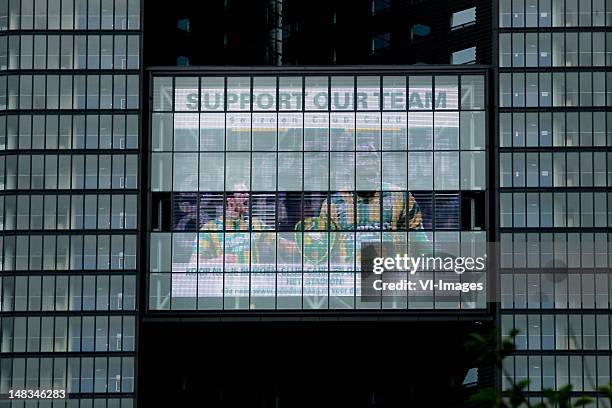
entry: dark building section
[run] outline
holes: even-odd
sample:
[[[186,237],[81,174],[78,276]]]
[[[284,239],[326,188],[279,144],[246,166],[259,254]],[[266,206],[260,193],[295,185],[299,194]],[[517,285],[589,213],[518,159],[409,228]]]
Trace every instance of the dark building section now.
[[[148,139],[150,190],[147,194],[151,218],[143,244],[150,254],[139,257],[148,274],[142,281],[139,372],[140,405],[179,403],[179,407],[196,403],[213,407],[391,407],[420,406],[459,407],[475,389],[493,385],[494,367],[478,367],[477,360],[464,353],[463,344],[469,333],[489,330],[493,319],[485,293],[436,293],[435,297],[401,294],[394,298],[367,297],[356,272],[361,247],[391,237],[400,245],[427,241],[440,249],[444,238],[475,247],[485,243],[488,226],[477,221],[468,203],[485,192],[486,88],[486,72],[482,67],[216,67],[177,69],[150,68],[150,135]],[[403,208],[401,193],[409,185],[423,218],[422,228],[410,230],[381,223],[393,214],[383,210],[383,218],[361,216],[353,228],[350,221],[320,212],[324,200],[355,199],[358,215],[365,204],[358,192],[390,192],[382,202],[371,201],[373,208]],[[437,142],[426,155],[408,141],[432,141],[435,133]],[[463,283],[475,278],[486,283],[485,274],[467,273],[460,278]],[[352,210],[338,201],[338,213]],[[241,224],[248,213],[253,223]],[[342,163],[342,157],[359,159]],[[243,208],[233,211],[239,199]],[[311,223],[320,222],[315,233]]]
[[[348,8],[345,1],[333,1],[317,0],[310,2],[288,0],[284,24],[286,38],[283,49],[283,63],[299,65],[322,64],[450,64],[454,52],[476,48],[475,58],[460,63],[473,62],[489,65],[491,56],[491,41],[486,39],[491,29],[491,5],[490,1],[474,0],[451,1],[447,0],[355,0]]]
[[[466,353],[462,345],[466,332],[487,332],[491,324],[449,322],[444,324],[415,322],[372,322],[302,321],[294,323],[281,322],[202,323],[184,322],[147,325],[141,334],[148,339],[141,347],[142,372],[140,385],[142,406],[188,406],[197,401],[198,406],[231,408],[236,407],[268,408],[345,407],[357,408],[423,406],[450,407],[465,407],[465,397],[477,389],[475,383],[468,384],[477,364],[474,357]],[[492,386],[492,369],[479,368],[480,386]]]
[[[269,34],[267,12],[268,0],[214,0],[200,1],[176,0],[170,8],[163,2],[148,2],[144,5],[145,23],[147,38],[144,43],[145,64],[149,66],[156,65],[168,66],[201,65],[262,65],[268,63],[266,52]]]
[[[171,10],[156,2],[145,5],[146,24],[145,65],[305,65],[352,64],[438,64],[491,63],[491,41],[492,3],[487,0],[357,0],[349,2],[342,0],[313,0],[308,2],[297,0],[215,0],[204,2],[179,1]]]

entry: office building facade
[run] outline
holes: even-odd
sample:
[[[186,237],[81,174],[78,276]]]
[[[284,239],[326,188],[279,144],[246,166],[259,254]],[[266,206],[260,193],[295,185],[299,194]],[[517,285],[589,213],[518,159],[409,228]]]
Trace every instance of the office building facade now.
[[[484,220],[476,220],[475,209],[484,210],[486,178],[486,72],[481,69],[441,70],[434,76],[432,69],[392,70],[377,67],[353,70],[311,69],[249,72],[226,69],[182,72],[178,75],[152,71],[153,100],[151,116],[150,161],[151,213],[149,310],[281,310],[430,309],[487,310],[487,292],[435,300],[418,295],[411,303],[408,297],[362,301],[361,254],[363,245],[388,242],[403,247],[414,247],[414,254],[431,253],[451,242],[458,252],[470,248],[484,252],[487,239]],[[486,270],[462,275],[461,281],[486,283]],[[235,214],[233,206],[237,195],[243,200],[244,214]]]
[[[503,367],[515,381],[530,377],[529,393],[535,403],[544,389],[573,383],[575,395],[595,395],[596,387],[610,382],[610,262],[612,210],[612,114],[612,0],[478,0],[446,1],[377,0],[306,2],[289,0],[180,2],[173,6],[136,0],[0,0],[0,407],[130,408],[160,402],[187,402],[201,391],[211,406],[302,406],[294,384],[265,382],[266,361],[258,361],[260,376],[226,368],[245,365],[286,332],[296,331],[302,337],[321,331],[316,348],[331,361],[329,335],[357,345],[350,336],[402,336],[436,340],[408,343],[425,354],[448,349],[445,360],[419,360],[420,373],[444,376],[441,395],[454,384],[509,387],[508,377],[458,357],[464,333],[497,324],[503,333],[518,327],[517,352]],[[409,250],[412,244],[435,250],[486,248],[496,261],[483,272],[461,275],[461,282],[484,284],[484,293],[364,299],[359,271],[362,245],[388,242]],[[399,397],[380,384],[343,398],[365,406],[393,406],[433,395],[434,390],[410,371],[408,393]],[[306,346],[294,337],[295,347],[278,343],[275,363],[294,374],[290,361]],[[277,322],[278,330],[261,334],[250,353],[239,340],[257,330],[252,322]],[[348,359],[339,359],[340,376],[349,379],[370,363],[353,367]],[[209,363],[223,374],[198,377],[207,355],[229,363]],[[225,385],[251,383],[265,390],[253,397]],[[333,321],[341,330],[333,332],[311,322]],[[370,334],[342,325],[357,320]],[[458,406],[462,395],[454,395],[441,405]],[[445,327],[439,332],[426,324],[432,320]],[[170,348],[185,358],[174,362]],[[324,398],[340,398],[330,388]],[[183,370],[188,358],[197,367]]]
[[[137,313],[137,259],[138,214],[141,53],[141,4],[135,0],[99,1],[11,1],[0,3],[1,95],[0,131],[2,142],[2,325],[1,390],[3,406],[135,407],[135,389]],[[27,393],[56,391],[30,399]]]
[[[610,383],[610,254],[610,203],[612,120],[610,109],[612,102],[611,46],[612,4],[608,1],[498,1],[498,100],[499,216],[501,315],[502,330],[506,332],[513,326],[520,330],[517,343],[519,351],[507,361],[506,368],[515,382],[530,377],[529,391],[536,402],[542,389],[559,387],[571,383],[576,394],[593,395],[597,387]],[[598,406],[607,406],[600,400]]]

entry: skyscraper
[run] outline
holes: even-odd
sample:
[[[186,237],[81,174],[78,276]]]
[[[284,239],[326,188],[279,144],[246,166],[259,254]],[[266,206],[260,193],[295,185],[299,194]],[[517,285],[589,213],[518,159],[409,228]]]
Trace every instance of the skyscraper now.
[[[528,0],[524,1],[498,1],[498,34],[498,121],[499,183],[497,187],[499,202],[499,240],[501,247],[501,329],[506,332],[513,326],[520,330],[517,344],[519,351],[507,361],[506,368],[514,380],[531,379],[529,390],[537,401],[538,392],[570,383],[577,394],[591,394],[600,386],[610,382],[610,261],[610,183],[612,116],[609,111],[612,100],[611,47],[612,5],[610,1],[569,1]]]
[[[137,252],[141,65],[141,2],[134,0],[5,0],[0,3],[0,118],[2,185],[2,303],[1,390],[3,406],[135,407],[135,369],[137,318]],[[27,400],[30,391],[34,400]]]
[[[394,406],[463,406],[466,396],[485,385],[507,389],[512,381],[530,378],[529,397],[538,402],[544,389],[572,383],[575,395],[597,396],[596,387],[610,382],[611,235],[612,211],[612,113],[612,0],[227,0],[160,2],[133,0],[0,0],[0,407],[126,408],[195,403],[218,407]],[[369,254],[390,250],[415,256],[490,257],[485,270],[419,272],[433,287],[387,296],[366,292]],[[465,354],[462,346],[468,332],[487,332],[498,325],[501,333],[518,328],[517,352],[504,362],[504,373]]]

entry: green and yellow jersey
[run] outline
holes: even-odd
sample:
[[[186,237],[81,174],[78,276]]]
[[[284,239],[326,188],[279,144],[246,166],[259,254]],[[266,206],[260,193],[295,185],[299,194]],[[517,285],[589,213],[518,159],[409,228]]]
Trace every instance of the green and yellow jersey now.
[[[255,263],[274,260],[265,259],[269,252],[261,249],[274,245],[274,234],[258,232],[249,233],[249,220],[251,223],[250,229],[260,231],[269,229],[266,225],[257,218],[251,218],[243,216],[235,219],[226,221],[225,246],[223,240],[224,233],[218,231],[223,231],[223,221],[220,219],[211,220],[201,227],[201,232],[209,232],[200,235],[197,241],[198,257],[201,259],[220,258],[224,256],[224,247],[225,249],[225,259],[226,263],[230,263],[247,265],[251,262]]]

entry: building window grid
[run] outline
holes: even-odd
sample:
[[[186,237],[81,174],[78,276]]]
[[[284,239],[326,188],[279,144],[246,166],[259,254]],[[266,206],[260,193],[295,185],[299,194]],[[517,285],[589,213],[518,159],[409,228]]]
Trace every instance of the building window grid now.
[[[551,74],[547,72],[529,72],[514,70],[500,72],[500,96],[499,105],[502,109],[509,108],[528,108],[547,107],[557,109],[561,108],[594,107],[601,107],[612,106],[612,73],[606,70],[585,72],[553,71],[552,76],[552,81],[550,80]],[[535,79],[530,88],[526,79]],[[543,83],[548,86],[542,86],[542,78],[550,78]]]
[[[547,150],[507,150],[500,153],[501,172],[500,177],[500,189],[533,187],[550,188],[555,191],[566,188],[580,187],[595,188],[608,186],[611,180],[612,170],[612,152],[583,149],[574,149],[567,151]],[[525,158],[529,159],[535,157],[537,161],[528,163],[526,169]],[[528,167],[537,167],[532,170]]]
[[[46,115],[42,114],[26,115],[9,114],[0,118],[0,151],[17,150],[21,152],[29,150],[69,150],[74,151],[95,149],[96,150],[136,150],[139,145],[138,135],[139,131],[138,116],[133,114],[127,115],[120,114],[54,115]],[[97,128],[93,133],[90,126],[93,122]]]
[[[504,363],[507,372],[513,380],[520,381],[528,376],[534,380],[530,384],[528,392],[539,392],[546,388],[559,388],[571,382],[574,386],[574,392],[593,392],[597,387],[609,383],[610,375],[610,357],[606,355],[594,354],[588,354],[582,352],[574,354],[565,354],[545,355],[534,353],[518,353],[514,356],[509,357]],[[545,360],[547,367],[543,370],[539,370]],[[509,384],[505,382],[503,386],[504,391],[508,389]],[[531,374],[526,374],[529,368]],[[603,405],[606,400],[601,399]]]
[[[511,268],[518,269],[527,268],[533,270],[540,268],[557,268],[563,271],[579,268],[595,268],[601,271],[609,265],[612,265],[612,256],[610,256],[611,241],[609,235],[604,232],[599,232],[595,229],[583,228],[594,232],[583,232],[560,230],[561,231],[539,233],[533,232],[520,232],[510,233],[505,230],[500,234],[500,265],[502,269]]]
[[[612,220],[612,196],[604,191],[588,191],[581,189],[580,192],[558,192],[554,193],[526,190],[522,192],[515,190],[500,193],[500,201],[502,218],[500,224],[500,229],[504,231],[508,228],[517,229],[528,228],[536,228],[540,230],[550,228],[587,228],[594,229],[598,228],[602,231],[606,231],[609,224]],[[572,211],[568,203],[569,197],[577,206]],[[530,204],[536,208],[529,208]],[[516,219],[520,214],[520,221]]]
[[[560,28],[603,27],[612,25],[612,3],[608,0],[594,0],[586,2],[580,2],[569,0],[541,0],[537,1],[523,0],[500,0],[499,7],[499,27],[503,29],[510,28],[545,28],[549,29]]]
[[[612,144],[612,113],[605,110],[593,111],[584,110],[576,111],[556,110],[541,110],[519,111],[504,109],[500,111],[499,149],[503,152],[518,150],[528,151],[532,148],[538,148],[537,151],[562,151],[580,147],[580,150],[605,152]]]
[[[134,335],[135,331],[135,315],[117,314],[110,315],[106,314],[81,314],[77,316],[44,316],[6,317],[2,318],[2,331],[4,336],[10,336],[11,340],[3,344],[2,355],[24,353],[35,353],[39,354],[52,353],[81,352],[102,352],[119,354],[135,351]],[[27,330],[31,327],[35,327],[35,331]],[[84,326],[88,326],[92,328],[87,330]]]
[[[46,195],[0,195],[0,230],[5,231],[22,230],[39,231],[62,230],[82,230],[137,229],[137,195],[109,194],[63,195],[44,194]],[[83,206],[83,199],[87,202],[93,200],[94,205]],[[26,224],[18,221],[19,217],[25,217]],[[84,218],[89,220],[83,222]],[[34,200],[37,202],[35,207]]]
[[[158,108],[154,108],[155,115],[159,112],[163,112],[164,110],[168,112],[174,112],[178,113],[173,107],[175,102],[175,98],[169,98],[170,104],[166,105],[166,109],[162,110]],[[172,78],[155,77],[153,81],[157,85],[161,85],[162,81],[166,81],[166,84],[170,84],[172,90]],[[160,101],[159,97],[164,97],[159,92],[160,86],[155,86],[154,89],[154,94],[157,96],[154,98],[158,100],[156,101]],[[304,303],[303,303],[306,297],[304,294],[305,286],[306,285],[301,284],[302,295],[301,299],[302,303],[302,308],[304,308]],[[329,95],[331,92],[331,81],[327,80],[329,81],[326,81],[327,85],[327,91]],[[250,108],[252,113],[253,111],[253,115],[257,115],[256,111],[251,110],[253,109],[252,103],[254,98],[251,98],[250,103],[251,103]],[[353,92],[356,92],[357,88],[357,82],[359,81],[353,81]],[[303,107],[305,106],[304,93],[302,93],[302,97],[301,106]],[[383,98],[379,98],[379,107],[378,105],[379,110],[376,111],[380,111],[381,106],[383,102]],[[331,285],[326,285],[327,287],[328,299],[331,288]],[[257,153],[256,151],[251,149],[249,152],[250,157],[252,157],[253,153]],[[305,151],[307,149],[298,149],[302,151],[302,157],[304,157]],[[327,109],[328,113],[331,109],[331,104],[328,104]],[[273,149],[276,151],[276,157],[278,157],[279,153],[278,147],[277,149]],[[253,173],[251,172],[249,176],[251,181],[252,181]],[[332,180],[328,179],[328,189],[330,189],[330,184],[329,184]],[[249,289],[249,301],[250,303],[251,292]],[[224,296],[222,300],[223,304],[225,301],[226,297]],[[382,82],[379,79],[379,85],[378,85],[380,88]],[[278,179],[277,177],[276,183],[277,189],[278,187]],[[304,80],[306,79],[302,79],[302,86],[304,86]],[[227,150],[224,150],[224,155],[227,155]],[[277,98],[278,96],[278,91],[279,93],[278,87],[276,91],[277,93]],[[163,276],[164,275],[155,274],[159,277]],[[249,283],[249,287],[252,283],[250,279]],[[155,102],[154,102],[154,106],[160,106],[155,104],[157,103]],[[353,112],[355,109],[355,105],[353,105]],[[275,281],[275,288],[278,282]],[[435,88],[431,90],[435,93]],[[225,280],[225,275],[223,275],[223,280]],[[302,276],[302,282],[303,282],[304,278],[304,276]],[[173,304],[172,300],[170,300],[170,304]],[[326,149],[325,151],[330,151],[330,149]],[[197,287],[196,289],[196,298],[197,296]],[[171,92],[172,95],[176,94],[173,92]],[[302,270],[302,275],[305,273]],[[484,109],[484,106],[480,107]],[[171,82],[167,82],[168,80]],[[277,135],[278,137],[278,133],[277,131]],[[356,150],[352,150],[350,151],[354,151]],[[354,153],[357,154],[358,152]],[[226,308],[225,305],[224,308]],[[354,294],[353,297],[355,296]]]
[[[139,89],[138,75],[108,75],[9,75],[5,77],[0,76],[0,85],[8,99],[0,100],[0,111],[57,109],[64,110],[70,109],[77,110],[135,110],[139,108],[138,87]],[[72,83],[70,87],[66,86],[60,89],[59,85],[63,80],[66,85]],[[101,89],[107,92],[101,94]]]
[[[139,45],[140,35],[96,35],[92,34],[76,36],[72,35],[48,35],[41,34],[37,35],[0,35],[0,71],[27,70],[41,70],[45,71],[54,70],[139,70]],[[97,47],[93,47],[91,42],[95,39]],[[50,48],[50,44],[57,44],[57,47]],[[23,52],[25,47],[28,52]]]
[[[3,267],[3,271],[52,270],[132,270],[136,268],[136,235],[105,234],[95,233],[86,235],[42,235],[43,243],[47,243],[50,249],[46,250],[44,245],[39,249],[44,252],[30,251],[29,247],[34,241],[40,239],[41,235],[8,235],[4,235]],[[43,258],[39,258],[42,252]]]
[[[542,372],[543,377],[539,378],[537,373],[528,375],[536,380],[530,384],[530,391],[540,391],[545,388],[553,388],[560,387],[570,382],[570,378],[578,376],[583,378],[577,382],[577,377],[571,380],[572,384],[577,386],[576,391],[595,391],[597,386],[608,384],[610,379],[610,359],[608,350],[610,346],[610,323],[608,314],[569,314],[565,313],[548,314],[502,314],[502,326],[508,329],[512,327],[520,327],[523,333],[517,341],[518,349],[514,356],[504,362],[509,373],[515,380],[522,376],[515,370],[516,362],[521,358],[523,362],[527,359],[541,362],[541,359],[548,359],[548,370],[553,369],[546,374]],[[584,363],[578,369],[576,374],[562,376],[555,375],[555,359],[567,362],[567,357],[575,359],[583,359]],[[544,350],[552,350],[558,352],[554,355],[541,355]],[[538,363],[535,368],[543,365]],[[558,382],[555,386],[555,377]]]
[[[6,385],[11,389],[64,389],[68,394],[85,393],[90,394],[94,393],[94,384],[96,394],[111,396],[120,393],[134,393],[134,358],[121,356],[103,356],[96,354],[83,353],[84,357],[17,357],[1,359],[0,362],[10,362],[4,367],[12,378],[1,378]],[[42,364],[49,368],[48,373],[53,373],[51,377],[39,377]],[[94,360],[97,366],[105,370],[98,370],[104,373],[104,377],[94,377]],[[44,379],[53,381],[52,383],[42,384]],[[28,371],[35,373],[35,375],[28,374]],[[128,398],[123,401],[130,401]]]
[[[501,147],[500,149],[502,168],[500,175],[502,197],[512,193],[519,196],[522,203],[532,191],[537,195],[551,194],[551,198],[566,197],[572,194],[579,198],[584,194],[589,195],[595,193],[606,194],[607,189],[594,190],[588,186],[595,186],[590,182],[584,184],[581,176],[575,187],[582,187],[579,189],[573,190],[565,188],[558,188],[545,190],[538,186],[537,182],[530,187],[525,181],[525,174],[519,185],[513,184],[514,174],[505,182],[504,162],[508,163],[512,169],[512,161],[515,154],[524,155],[535,151],[539,159],[543,155],[549,155],[553,152],[567,152],[574,151],[577,158],[581,160],[584,154],[603,154],[603,160],[604,170],[606,161],[610,164],[610,158],[606,160],[605,155],[610,156],[610,128],[601,127],[601,122],[594,120],[585,127],[586,143],[583,139],[582,128],[573,138],[565,137],[565,129],[570,124],[576,123],[576,129],[579,121],[570,121],[569,116],[575,114],[562,109],[568,101],[564,99],[561,103],[551,97],[550,101],[543,104],[541,98],[531,105],[522,101],[517,105],[510,93],[515,92],[511,81],[518,79],[526,84],[525,79],[532,73],[539,73],[538,78],[540,82],[550,74],[532,68],[543,67],[556,67],[567,66],[575,70],[573,67],[592,67],[608,65],[611,63],[610,56],[610,49],[611,39],[610,34],[606,29],[612,21],[612,1],[593,0],[592,17],[589,10],[584,9],[579,16],[577,9],[567,16],[557,13],[566,9],[551,9],[551,1],[547,0],[533,1],[527,1],[527,5],[536,6],[535,18],[523,14],[523,8],[513,9],[513,5],[524,5],[523,0],[500,0],[500,51],[499,58],[500,70],[501,100],[500,121],[501,125],[500,138]],[[532,131],[532,138],[536,134],[536,140],[529,144],[529,140],[525,138],[525,119],[531,112],[537,117],[550,114],[563,116],[563,132],[557,140],[557,135],[544,135],[545,143],[542,143],[542,135]],[[587,223],[586,227],[582,226],[581,231],[592,231],[597,236],[604,237],[604,241],[599,241],[600,249],[605,252],[595,256],[599,263],[598,267],[607,267],[608,262],[609,242],[606,234],[597,233],[596,226]],[[506,229],[502,224],[502,241],[504,241],[504,235],[510,239],[506,244],[512,245],[512,241],[518,239],[520,251],[523,255],[529,243],[525,241],[526,235],[521,233],[507,234],[511,231],[520,231],[522,227],[512,224],[506,224]],[[588,98],[580,100],[580,95],[577,90],[578,97],[573,98],[580,102],[570,105],[582,108],[575,115],[583,125],[583,118],[589,121],[588,115],[583,115],[583,106],[602,106],[609,105],[611,100],[609,96],[592,101]],[[578,255],[582,254],[582,263],[586,252],[587,257],[592,250],[593,234],[585,233],[578,235]],[[565,76],[574,75],[578,78],[578,74],[568,74],[564,72],[575,72],[554,69],[553,79],[561,78],[565,80]],[[512,128],[517,122],[511,118],[518,115],[523,124],[519,127],[521,139],[516,139],[516,131]],[[502,261],[502,267],[512,267],[511,246],[506,249],[506,262]],[[515,203],[511,203],[507,210],[502,210],[501,218],[512,216],[512,209]],[[583,214],[582,207],[586,204],[579,199],[577,202],[578,206],[579,226]],[[512,312],[510,311],[518,306],[506,303],[506,309],[502,310],[503,316]],[[608,286],[606,285],[605,300],[602,307],[598,302],[598,307],[608,308]],[[567,47],[573,46],[569,66],[566,62]],[[542,263],[545,255],[542,249],[538,248],[533,253],[540,256]],[[600,112],[591,112],[594,117],[602,118],[606,111]],[[594,138],[595,134],[591,132],[599,125],[599,139]],[[568,236],[558,232],[555,235],[555,252],[557,249],[557,236]],[[529,53],[528,45],[535,48],[535,55],[527,54],[525,52]],[[606,80],[607,75],[597,71],[598,78]],[[562,269],[568,266],[563,262],[554,265]],[[553,107],[545,112],[537,109],[537,107]],[[520,269],[518,269],[507,277],[520,275]],[[566,141],[578,140],[578,136],[580,141],[566,146]],[[576,27],[576,29],[556,29],[556,27],[566,27],[566,22],[568,27]],[[581,263],[580,255],[574,267],[580,267]],[[564,1],[552,1],[553,5],[558,4],[564,5]],[[523,262],[518,262],[518,268],[528,266]],[[587,200],[586,205],[594,206],[593,200]],[[548,236],[552,237],[552,234],[534,234],[541,237]],[[611,179],[604,171],[604,181]],[[561,88],[565,99],[565,82]],[[586,92],[592,92],[593,86],[588,86]],[[606,213],[600,215],[605,224]],[[587,265],[591,265],[594,261],[586,259]],[[591,6],[591,2],[580,2],[583,4]],[[563,231],[556,225],[554,231]],[[608,274],[601,274],[601,277],[607,279]],[[585,74],[580,78],[588,78],[589,74]],[[539,262],[531,267],[539,268]],[[609,90],[601,89],[606,93],[610,95]],[[611,216],[608,208],[607,219]],[[521,255],[514,258],[516,268],[516,261]],[[519,72],[519,77],[511,74]],[[539,241],[540,245],[544,246],[544,241]],[[569,44],[566,38],[573,39]],[[558,90],[553,86],[550,91]],[[513,42],[519,41],[519,47]],[[610,82],[610,76],[608,72],[607,79]],[[565,153],[561,153],[563,158],[565,161]],[[563,182],[559,187],[566,187]],[[504,107],[520,109],[504,109]],[[502,276],[502,292],[504,285]],[[539,126],[536,119],[535,127]],[[527,95],[524,89],[522,95]],[[530,106],[536,109],[528,110]],[[552,131],[552,121],[549,129]],[[546,191],[554,191],[554,193],[547,193]],[[569,243],[563,240],[565,246]],[[562,312],[559,310],[551,310],[555,312]],[[508,124],[504,130],[504,123]],[[593,166],[593,159],[589,163]],[[544,187],[553,187],[548,184]],[[555,48],[555,43],[560,46]],[[504,156],[509,159],[504,161]],[[568,114],[567,123],[565,118]],[[554,53],[560,51],[559,55]],[[552,238],[549,244],[552,245]],[[525,60],[525,56],[530,57]],[[526,165],[523,160],[522,165]],[[579,174],[583,172],[579,169]],[[528,213],[523,215],[528,217]],[[563,253],[567,254],[563,248]],[[562,228],[566,227],[565,223]],[[542,230],[541,226],[538,231]],[[545,54],[541,54],[542,50]],[[579,81],[580,85],[584,85]],[[582,242],[586,237],[586,241]]]
[[[103,155],[89,154],[35,155],[7,154],[3,160],[6,165],[5,169],[0,162],[0,174],[4,176],[5,183],[2,187],[5,191],[16,190],[48,190],[79,189],[88,190],[93,189],[100,190],[121,189],[130,190],[137,189],[138,168],[137,164],[138,160],[137,155]],[[35,179],[34,165],[40,164],[42,169],[42,163],[33,164],[32,158],[43,161],[46,168],[44,186],[42,180]]]
[[[575,268],[564,271],[552,270],[552,268],[544,268],[550,272],[542,272],[542,268],[529,270],[524,267],[511,272],[507,269],[501,270],[502,314],[509,315],[525,311],[536,317],[545,312],[552,314],[574,313],[578,316],[585,311],[593,312],[598,316],[608,316],[612,298],[609,294],[609,289],[612,284],[609,274],[593,268],[588,268],[584,271]],[[608,330],[607,325],[603,329]]]
[[[572,32],[565,30],[557,32],[546,31],[530,32],[518,32],[513,30],[501,32],[499,36],[499,45],[500,49],[499,60],[499,68],[509,68],[566,67],[574,68],[581,67],[600,67],[612,65],[612,34],[608,31],[588,31],[580,30]],[[569,42],[570,38],[576,41]]]
[[[37,272],[13,276],[5,275],[0,279],[3,286],[3,300],[0,306],[3,313],[31,311],[36,312],[80,312],[97,313],[105,316],[109,313],[136,311],[136,278],[135,274],[115,273],[111,275],[103,275],[104,271],[89,271],[84,274],[66,275],[37,275]],[[40,288],[36,295],[28,289],[34,285]],[[83,281],[87,277],[89,284],[89,289],[85,289]],[[82,301],[87,297],[91,298],[88,304]]]
[[[87,10],[87,0],[77,0],[76,5],[86,5],[82,9],[82,14],[77,15],[74,0],[47,0],[37,0],[35,5],[32,1],[10,1],[2,0],[0,4],[0,53],[0,69],[6,69],[5,62],[9,63],[8,52],[4,52],[4,45],[10,43],[19,45],[19,37],[8,34],[7,30],[34,30],[32,40],[37,40],[36,45],[31,54],[28,47],[23,51],[28,51],[25,59],[18,58],[27,65],[18,65],[14,68],[30,68],[30,58],[37,67],[51,69],[72,68],[72,65],[59,65],[66,62],[65,54],[73,47],[73,35],[49,35],[60,29],[69,30],[77,29],[104,30],[131,30],[123,32],[129,36],[132,48],[128,46],[126,36],[111,36],[113,31],[103,32],[106,46],[110,45],[118,51],[124,52],[124,47],[129,64],[124,68],[133,69],[138,69],[139,62],[137,58],[129,59],[140,51],[132,47],[139,42],[139,37],[130,35],[130,31],[139,32],[140,28],[140,2],[136,0],[102,0],[102,9],[96,10]],[[88,101],[83,97],[79,102],[83,101],[83,105],[77,104],[77,100],[72,94],[72,88],[73,77],[53,75],[45,76],[38,75],[30,76],[21,76],[27,81],[37,81],[24,84],[20,83],[20,77],[13,75],[0,75],[0,88],[5,92],[0,92],[3,96],[0,100],[0,109],[6,110],[7,85],[10,85],[12,98],[11,103],[12,108],[39,109],[85,109],[85,102],[94,102],[86,107],[97,109],[104,107],[102,99],[105,95],[102,91],[103,80],[90,80],[91,85],[95,85],[95,94],[101,99]],[[76,384],[76,387],[70,387],[73,393],[91,392],[96,391],[99,397],[105,397],[110,407],[132,408],[134,400],[126,395],[119,398],[112,395],[118,393],[129,394],[134,392],[134,366],[133,357],[108,357],[99,352],[97,359],[85,358],[88,364],[82,365],[80,357],[68,359],[64,358],[54,359],[65,363],[69,361],[79,372],[82,366],[92,370],[88,379],[82,383],[75,377],[71,383],[66,381],[54,383],[53,388],[66,388],[66,384],[71,385]],[[43,373],[43,367],[52,367],[47,365],[50,359],[42,360],[35,358],[24,359],[10,354],[4,354],[1,373],[3,388],[6,384],[14,388],[26,385],[30,388],[50,385],[46,388],[51,388],[47,375]],[[119,83],[113,84],[113,76],[107,76],[111,81],[111,88],[119,96],[113,101],[117,107],[133,109],[138,109],[138,89],[133,86],[139,82],[136,76],[132,79],[125,77],[121,77]],[[130,288],[132,294],[124,298],[119,297],[122,304],[112,309],[117,310],[135,310],[135,276],[131,275],[125,278],[129,284],[125,288]],[[23,241],[23,237],[16,237],[11,234],[6,234],[0,238],[5,249],[7,244],[14,246],[15,241],[24,242],[27,249],[28,241]],[[31,275],[32,282],[25,286],[27,293],[32,287],[35,291],[40,287],[39,278]],[[9,283],[14,281],[16,276],[6,272],[2,278],[3,288],[8,288]],[[68,368],[61,369],[63,364],[59,364],[49,372],[67,377]],[[42,251],[49,239],[55,240],[56,236],[39,236],[33,239],[40,242]],[[0,121],[3,151],[5,147],[4,139],[5,133],[4,125],[7,121],[7,116],[1,116]],[[119,136],[118,143],[114,148],[125,149],[125,140]],[[117,378],[111,378],[111,359],[118,374]],[[94,369],[102,373],[108,373],[108,380],[93,374]],[[100,276],[96,279],[104,285],[105,277],[98,272],[88,272]],[[75,76],[84,86],[89,85],[86,77]],[[8,154],[2,156],[2,163],[8,156],[9,161],[16,160],[17,156]],[[15,260],[15,254],[4,253],[3,259]],[[21,155],[25,163],[33,166],[33,162],[26,155]],[[25,6],[32,3],[32,8],[23,9],[28,13],[21,13],[20,6]],[[104,314],[104,302],[100,303],[95,299],[96,308],[101,307]],[[5,307],[9,298],[5,295],[2,311],[9,311]],[[87,15],[87,11],[94,11],[96,16],[92,19]],[[126,162],[119,160],[116,165],[122,165],[125,171]],[[90,0],[91,6],[99,5],[99,1]],[[43,275],[43,286],[46,279],[56,276]],[[91,399],[84,399],[82,404],[93,403]],[[70,279],[85,279],[83,275],[75,276]],[[41,331],[42,325],[38,329],[33,325],[34,333]],[[134,149],[139,146],[127,144],[127,148]],[[107,67],[109,62],[107,57],[104,64],[101,68]],[[60,100],[60,95],[68,95],[68,101],[64,98]],[[37,200],[44,195],[33,196],[32,200]],[[126,355],[133,354],[129,349],[125,349]],[[110,281],[123,275],[113,275]],[[119,97],[123,92],[123,106]],[[113,3],[117,12],[113,16]],[[125,39],[126,44],[122,45],[120,39]],[[27,300],[26,305],[30,306],[32,300]],[[102,399],[98,398],[96,403],[97,407]],[[101,122],[97,133],[101,134]],[[67,236],[57,236],[62,239],[71,237]],[[25,98],[19,96],[18,93],[25,94]],[[34,304],[41,299],[35,297]],[[40,12],[41,4],[44,9],[42,14]],[[64,59],[57,53],[64,53]],[[88,35],[85,31],[77,34]],[[5,195],[2,199],[14,196]],[[83,296],[83,292],[79,295],[75,293],[74,296]],[[112,382],[116,388],[111,390]],[[45,91],[45,87],[54,86]],[[100,316],[103,322],[107,318]],[[13,371],[11,367],[16,367],[17,371]],[[138,170],[136,165],[134,176]],[[97,250],[92,253],[96,257]],[[82,248],[79,253],[84,255]],[[40,156],[31,156],[35,159]],[[85,388],[78,387],[83,384]],[[6,393],[7,388],[1,392]],[[40,30],[46,31],[39,34]],[[83,240],[80,245],[85,245]],[[82,93],[86,92],[84,87]],[[16,43],[13,38],[17,39]],[[66,91],[70,92],[69,96]]]
[[[12,1],[3,1],[0,5],[0,31],[27,30],[43,30],[47,31],[60,30],[90,30],[101,31],[112,30],[116,31],[123,30],[140,30],[140,0],[115,0],[113,8],[113,2],[104,1],[100,11],[100,0],[63,0],[59,3],[57,0],[39,1],[34,5],[32,0],[26,0],[22,2]],[[45,7],[43,11],[38,10],[39,6]],[[95,14],[89,15],[90,8]]]

